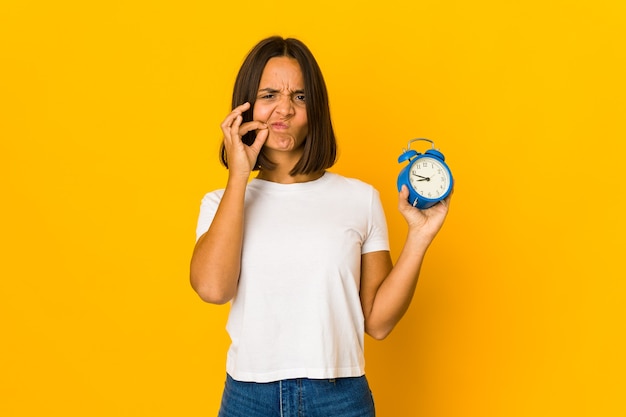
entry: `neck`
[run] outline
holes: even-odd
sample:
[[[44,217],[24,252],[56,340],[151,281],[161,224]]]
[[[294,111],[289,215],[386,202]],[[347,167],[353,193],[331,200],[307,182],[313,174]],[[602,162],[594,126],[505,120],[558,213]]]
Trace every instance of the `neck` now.
[[[289,173],[290,169],[284,169],[279,166],[272,170],[265,170],[261,169],[258,174],[256,178],[259,179],[277,183],[285,184],[300,183],[312,181],[319,179],[324,173],[324,171],[321,171],[309,174],[299,174],[292,177]]]
[[[289,175],[294,166],[295,166],[302,156],[303,150],[299,149],[293,152],[273,152],[267,149],[264,149],[267,157],[276,165],[274,169],[269,170],[261,168],[256,178],[272,182],[284,184],[298,183],[312,181],[318,179],[323,175],[324,171],[315,172],[310,174],[299,174],[295,176]]]

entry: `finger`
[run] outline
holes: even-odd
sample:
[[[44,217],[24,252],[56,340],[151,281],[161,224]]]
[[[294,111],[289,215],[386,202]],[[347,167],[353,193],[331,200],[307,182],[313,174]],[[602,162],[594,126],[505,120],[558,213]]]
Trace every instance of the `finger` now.
[[[241,116],[236,116],[230,123],[230,125],[226,125],[226,121],[222,124],[223,136],[223,140],[226,147],[229,148],[236,144],[236,143],[241,141],[241,139],[238,135],[239,125],[241,122]]]
[[[229,117],[234,117],[241,116],[246,111],[250,108],[250,104],[251,103],[247,102],[234,108],[229,115]]]
[[[263,122],[257,121],[252,121],[250,122],[242,123],[239,129],[239,136],[243,136],[247,133],[253,130],[256,130],[267,129],[267,124]]]
[[[233,111],[236,111],[243,112],[249,109],[250,107],[250,103],[248,102],[246,102],[234,108]]]
[[[452,194],[448,195],[444,200],[441,200],[442,205],[448,209],[449,208],[452,195]]]
[[[237,115],[233,121],[229,129],[231,138],[241,138],[240,131],[240,127],[243,120],[243,116],[241,115]]]
[[[244,112],[250,108],[250,104],[251,103],[247,102],[233,109],[223,121],[221,124],[221,127],[224,132],[232,127],[235,120],[240,116],[242,116],[243,112]]]

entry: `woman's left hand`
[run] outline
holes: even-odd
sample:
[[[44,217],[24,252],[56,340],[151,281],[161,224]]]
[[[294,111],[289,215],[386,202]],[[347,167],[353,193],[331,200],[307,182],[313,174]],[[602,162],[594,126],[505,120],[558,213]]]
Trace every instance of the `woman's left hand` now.
[[[431,207],[423,210],[414,207],[408,202],[409,191],[406,185],[403,185],[399,195],[398,209],[407,222],[409,228],[409,232],[414,231],[418,233],[423,237],[433,239],[442,227],[447,215],[452,193],[445,199]]]

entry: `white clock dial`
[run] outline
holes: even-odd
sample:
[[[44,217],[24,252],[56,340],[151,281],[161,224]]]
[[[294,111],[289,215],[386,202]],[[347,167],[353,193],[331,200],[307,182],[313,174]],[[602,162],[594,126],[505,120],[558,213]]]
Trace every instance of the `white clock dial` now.
[[[431,157],[422,157],[413,162],[409,174],[409,180],[411,185],[416,192],[423,197],[430,199],[436,199],[442,196],[448,189],[450,185],[450,177],[448,171],[439,160]]]

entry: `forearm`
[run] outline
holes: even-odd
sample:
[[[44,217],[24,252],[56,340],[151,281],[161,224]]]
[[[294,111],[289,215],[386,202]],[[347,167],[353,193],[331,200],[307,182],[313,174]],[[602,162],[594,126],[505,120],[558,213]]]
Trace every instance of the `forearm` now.
[[[209,230],[196,243],[192,257],[190,271],[190,277],[191,285],[203,300],[210,303],[221,304],[228,302],[234,296],[237,287],[240,270],[242,246],[244,211],[245,181],[229,181]]]
[[[383,281],[377,291],[369,314],[366,318],[366,332],[377,339],[382,339],[388,335],[408,310],[415,291],[424,257],[432,239],[426,238],[416,233],[409,233],[408,237],[397,261]]]

